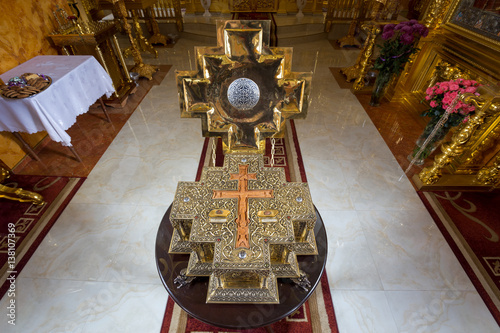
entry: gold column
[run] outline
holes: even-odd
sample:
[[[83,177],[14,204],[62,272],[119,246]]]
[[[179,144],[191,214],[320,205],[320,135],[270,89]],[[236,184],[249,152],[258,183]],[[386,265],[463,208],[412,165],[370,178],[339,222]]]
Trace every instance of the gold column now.
[[[118,55],[120,63],[125,73],[127,80],[128,83],[132,82],[132,79],[130,78],[130,74],[129,72],[119,45],[116,35],[113,35],[113,40],[112,38],[113,43]]]
[[[111,72],[110,72],[103,56],[103,54],[99,46],[97,44],[95,47],[95,50],[99,58],[99,59],[105,70],[111,78]],[[113,81],[112,84],[116,95],[117,88],[114,83]]]
[[[149,52],[157,58],[158,54],[157,50],[152,46],[144,36],[142,29],[140,25],[138,17],[137,10],[133,9],[131,10],[133,22],[136,35],[135,39],[140,50]],[[129,57],[133,52],[133,48],[132,46],[123,51],[124,57]],[[123,20],[126,21],[126,19]]]
[[[141,55],[131,31],[131,27],[126,18],[126,14],[127,14],[125,5],[124,0],[112,0],[112,2],[115,6],[118,15],[121,20],[122,18],[124,29],[128,36],[131,44],[131,53],[134,59],[135,65],[131,71],[139,74],[139,76],[148,78],[150,80],[152,79],[152,75],[156,72],[158,68],[144,63]]]
[[[353,85],[353,89],[357,91],[362,89],[364,86],[363,79],[365,75],[368,68],[375,44],[375,40],[377,36],[380,32],[380,28],[376,24],[372,22],[371,24],[363,24],[362,29],[367,32],[368,36],[355,64],[352,66],[341,69],[341,73],[345,75],[347,81],[352,81],[350,80],[356,79]]]

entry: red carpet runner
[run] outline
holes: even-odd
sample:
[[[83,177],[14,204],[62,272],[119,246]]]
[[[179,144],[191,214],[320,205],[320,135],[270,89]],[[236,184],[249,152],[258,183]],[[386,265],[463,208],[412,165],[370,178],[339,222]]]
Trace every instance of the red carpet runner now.
[[[0,261],[1,265],[0,276],[0,299],[9,288],[9,283],[5,280],[12,275],[17,277],[24,266],[83,182],[84,178],[32,176],[13,175],[5,181],[4,185],[35,192],[41,194],[46,202],[44,205],[39,206],[29,203],[24,203],[0,198],[0,210],[3,214],[0,218]],[[9,235],[8,226],[12,222],[15,226],[15,244],[9,244]],[[15,262],[9,257],[9,250],[15,250]]]
[[[274,332],[298,332],[302,333],[319,332],[338,332],[338,330],[326,273],[321,277],[321,283],[313,294],[297,313],[271,325]],[[286,138],[276,139],[274,159],[274,167],[284,167],[288,181],[307,181],[294,124],[292,119],[289,124]],[[189,316],[183,311],[169,298],[164,316],[161,333],[174,332],[252,332],[258,333],[267,332],[266,327],[252,330],[229,330],[215,327],[201,322]],[[203,167],[211,163],[213,151],[213,140],[206,137],[196,178],[198,182]],[[215,158],[215,166],[223,166],[222,141],[217,139]],[[266,151],[264,161],[266,166],[270,166],[271,160],[271,141],[266,139]]]

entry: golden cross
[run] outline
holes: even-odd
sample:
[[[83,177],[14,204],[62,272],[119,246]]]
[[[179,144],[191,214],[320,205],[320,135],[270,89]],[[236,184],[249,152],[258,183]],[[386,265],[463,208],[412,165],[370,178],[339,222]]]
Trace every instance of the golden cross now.
[[[238,198],[238,216],[236,220],[237,228],[237,234],[235,248],[250,248],[249,241],[249,234],[248,229],[249,225],[248,210],[248,198],[273,198],[273,190],[248,190],[248,180],[256,180],[256,173],[248,173],[248,165],[239,165],[239,174],[230,174],[230,180],[238,180],[238,191],[230,190],[213,190],[213,199],[232,198]]]
[[[192,118],[201,118],[203,135],[213,137],[222,137],[224,152],[247,151],[262,152],[265,147],[265,138],[283,137],[287,118],[305,118],[309,104],[308,100],[312,73],[292,72],[292,48],[269,48],[270,21],[230,21],[217,22],[218,46],[196,47],[197,71],[178,71],[176,75],[181,113],[181,117]]]

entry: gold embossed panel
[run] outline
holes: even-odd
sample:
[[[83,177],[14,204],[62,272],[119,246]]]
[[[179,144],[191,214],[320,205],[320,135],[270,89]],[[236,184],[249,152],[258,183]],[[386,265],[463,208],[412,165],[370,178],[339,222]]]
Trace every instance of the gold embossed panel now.
[[[187,271],[187,276],[210,276],[207,302],[240,303],[279,303],[276,278],[299,277],[297,255],[311,255],[318,254],[313,230],[316,220],[316,216],[307,183],[288,183],[283,168],[264,168],[263,156],[259,154],[226,154],[223,167],[205,167],[199,182],[179,182],[175,196],[170,217],[175,231],[170,246],[170,253],[191,253]]]

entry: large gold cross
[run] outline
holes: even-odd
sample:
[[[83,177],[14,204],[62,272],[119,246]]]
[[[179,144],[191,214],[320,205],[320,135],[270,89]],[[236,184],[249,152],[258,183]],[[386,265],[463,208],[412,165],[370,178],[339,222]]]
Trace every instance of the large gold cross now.
[[[248,165],[243,165],[239,164],[239,174],[230,174],[230,180],[238,180],[238,191],[230,190],[213,190],[213,199],[234,198],[238,198],[238,216],[236,220],[237,228],[237,234],[235,248],[250,248],[249,237],[248,198],[273,198],[273,190],[248,190],[248,180],[256,180],[256,173],[248,173]]]
[[[196,47],[197,71],[177,71],[176,76],[182,117],[193,117],[202,118],[203,136],[222,137],[224,152],[264,152],[265,138],[283,137],[286,118],[304,118],[307,112],[309,91],[312,73],[291,72],[291,48],[269,48],[269,21],[219,21],[217,27],[218,47]]]

